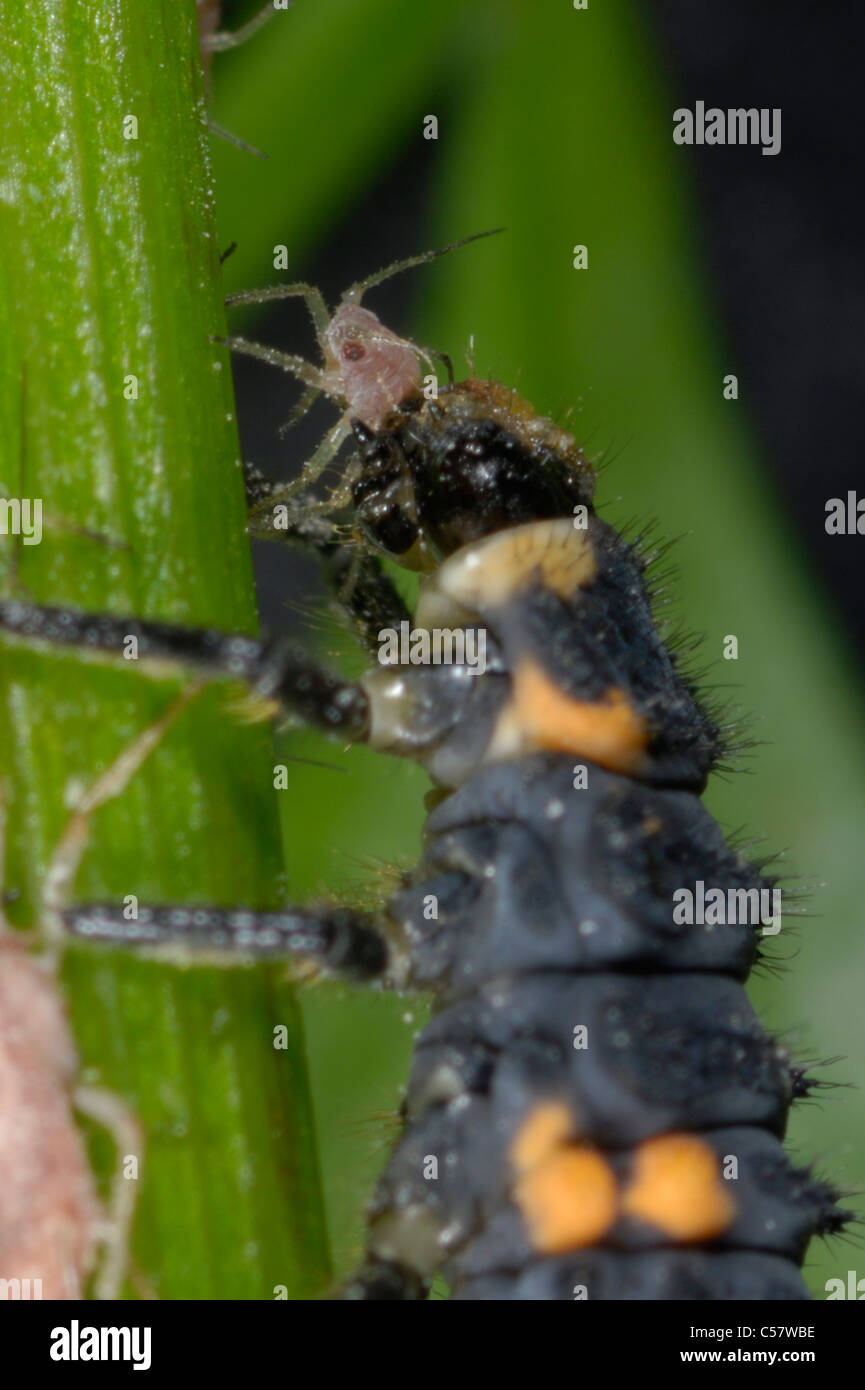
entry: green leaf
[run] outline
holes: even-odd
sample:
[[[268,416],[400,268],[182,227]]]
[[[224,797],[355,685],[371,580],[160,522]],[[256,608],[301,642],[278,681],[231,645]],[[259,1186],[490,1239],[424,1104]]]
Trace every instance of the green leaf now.
[[[4,590],[56,603],[254,632],[255,614],[228,358],[208,337],[225,333],[213,180],[193,6],[132,0],[26,5],[0,0],[5,100],[0,198],[0,351],[0,494],[43,502],[44,533],[39,546],[0,537]],[[89,1083],[103,1084],[126,1098],[146,1130],[132,1261],[138,1275],[162,1298],[261,1298],[284,1285],[290,1298],[318,1293],[330,1274],[301,1021],[293,994],[274,971],[180,971],[107,953],[70,951],[64,966],[73,1022]],[[213,689],[192,703],[122,796],[94,816],[92,843],[74,887],[74,896],[269,906],[278,900],[281,855],[269,733],[237,722],[224,692]],[[0,770],[11,808],[7,887],[20,895],[13,911],[22,925],[38,915],[41,874],[67,818],[73,788],[88,784],[175,698],[180,683],[81,663],[75,653],[37,653],[7,642],[0,649]],[[115,1161],[112,1147],[94,1135],[94,1151],[104,1179]],[[273,1047],[277,1025],[287,1029],[287,1049]]]

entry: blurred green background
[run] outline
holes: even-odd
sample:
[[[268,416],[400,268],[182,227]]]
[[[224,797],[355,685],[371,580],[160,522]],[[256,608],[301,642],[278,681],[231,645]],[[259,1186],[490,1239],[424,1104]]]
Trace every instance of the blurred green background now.
[[[746,401],[724,401],[721,379],[738,368],[723,343],[703,260],[688,153],[671,143],[672,101],[645,14],[622,2],[576,11],[570,4],[513,0],[409,6],[394,0],[299,0],[245,47],[215,59],[212,80],[215,119],[268,154],[263,162],[214,142],[222,244],[238,243],[225,268],[227,290],[312,275],[325,250],[331,291],[393,259],[492,226],[508,231],[411,276],[411,311],[391,324],[461,361],[473,334],[479,374],[494,374],[560,420],[572,407],[571,427],[592,452],[611,458],[598,491],[604,515],[616,522],[657,517],[662,535],[677,536],[675,612],[704,634],[709,679],[753,717],[749,733],[762,743],[744,762],[748,775],[714,779],[707,800],[726,828],[760,838],[759,852],[789,847],[784,870],[819,885],[804,921],[787,920],[773,950],[790,968],[754,979],[751,993],[767,1025],[804,1058],[844,1057],[826,1077],[861,1084],[863,1047],[860,1019],[865,953],[858,917],[865,767],[859,682],[837,622],[766,479]],[[302,993],[335,1265],[342,1273],[360,1252],[362,1204],[386,1154],[422,1006],[325,984]],[[409,865],[418,852],[425,778],[414,770],[358,751],[345,755],[317,738],[293,734],[282,739],[281,755],[323,758],[349,775],[293,763],[290,791],[281,793],[289,894],[300,897],[325,889],[374,897],[386,865]],[[841,1184],[860,1184],[865,1170],[865,1101],[861,1090],[841,1088],[796,1109],[789,1133],[795,1152]],[[856,1250],[837,1242],[813,1245],[805,1273],[814,1294],[856,1262]],[[255,462],[292,474],[302,457],[292,438]],[[295,388],[267,368],[255,366],[262,388],[289,407]],[[315,603],[287,572],[285,605]],[[328,653],[349,650],[329,627],[314,637]],[[272,247],[287,246],[289,271],[274,276]],[[739,637],[738,662],[720,660],[725,635]],[[438,115],[438,141],[423,139],[424,117]],[[588,269],[571,266],[576,244],[588,247]],[[233,23],[256,6],[229,11]]]

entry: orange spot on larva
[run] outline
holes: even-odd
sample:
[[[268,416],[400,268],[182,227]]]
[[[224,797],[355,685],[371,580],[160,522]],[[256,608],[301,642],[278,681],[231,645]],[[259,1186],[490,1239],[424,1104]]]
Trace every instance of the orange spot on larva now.
[[[730,1225],[735,1213],[735,1203],[722,1178],[717,1154],[697,1135],[669,1134],[646,1141],[636,1150],[633,1179],[623,1195],[622,1208],[624,1213],[642,1219],[678,1241],[685,1242],[709,1240],[720,1234]]]
[[[568,1105],[561,1101],[549,1100],[539,1103],[529,1114],[514,1138],[510,1151],[510,1160],[518,1175],[513,1191],[513,1197],[523,1216],[534,1248],[545,1253],[561,1252],[588,1244],[600,1237],[615,1220],[617,1201],[615,1177],[602,1155],[584,1145],[568,1142],[574,1134],[575,1117]]]
[[[585,1147],[572,1145],[563,1147],[518,1179],[514,1189],[514,1199],[522,1212],[534,1250],[546,1253],[559,1253],[591,1244],[603,1236],[616,1219],[617,1195],[615,1176],[607,1163],[599,1153]]]
[[[511,1163],[517,1172],[523,1172],[536,1166],[574,1135],[574,1119],[567,1105],[558,1101],[545,1101],[540,1103],[531,1111],[514,1138],[510,1151]]]
[[[600,701],[589,702],[575,699],[559,689],[535,661],[526,658],[519,666],[514,675],[512,700],[501,716],[494,740],[505,751],[521,752],[533,749],[547,749],[566,752],[585,757],[611,770],[626,774],[638,774],[644,765],[648,736],[647,723],[634,709],[624,692],[614,688]]]

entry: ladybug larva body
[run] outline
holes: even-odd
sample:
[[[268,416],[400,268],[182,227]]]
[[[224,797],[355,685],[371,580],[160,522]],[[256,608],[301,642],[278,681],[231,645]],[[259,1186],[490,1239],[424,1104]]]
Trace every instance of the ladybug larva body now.
[[[294,284],[235,298],[236,302],[301,295],[312,313],[324,367],[236,338],[229,345],[299,376],[306,406],[321,391],[340,405],[341,418],[294,485],[276,488],[249,470],[252,525],[313,546],[373,659],[367,677],[351,682],[316,665],[301,648],[148,622],[0,601],[0,630],[32,642],[72,645],[105,657],[135,635],[141,665],[168,660],[248,685],[264,710],[285,711],[327,732],[423,764],[436,787],[421,862],[377,913],[311,904],[269,912],[142,905],[132,923],[114,903],[68,906],[66,926],[76,938],[176,957],[178,949],[225,960],[300,959],[337,974],[433,995],[433,1019],[417,1040],[399,1140],[372,1200],[364,1263],[340,1292],[348,1299],[422,1299],[442,1271],[456,1299],[804,1299],[808,1295],[798,1270],[810,1236],[837,1230],[846,1220],[832,1188],[789,1161],[782,1144],[788,1110],[815,1085],[762,1027],[742,987],[764,940],[781,925],[761,907],[775,883],[731,848],[698,798],[725,749],[722,730],[655,624],[645,556],[593,511],[594,470],[573,438],[506,387],[474,378],[425,391],[421,350],[384,327],[359,299],[384,273],[348,291],[332,316],[316,290]],[[379,660],[383,635],[408,622],[419,632],[483,637],[483,670],[462,660]],[[379,564],[383,556],[421,573],[420,602],[410,614]],[[340,483],[325,503],[305,493],[347,440],[354,448]],[[676,910],[701,895],[699,913]]]

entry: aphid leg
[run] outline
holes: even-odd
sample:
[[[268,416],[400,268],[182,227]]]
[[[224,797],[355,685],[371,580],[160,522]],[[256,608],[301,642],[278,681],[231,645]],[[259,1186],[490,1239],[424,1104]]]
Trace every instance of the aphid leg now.
[[[46,954],[54,960],[65,944],[63,909],[89,839],[91,817],[94,811],[123,792],[131,779],[184,709],[203,687],[203,682],[198,681],[187,687],[160,719],[143,731],[76,800],[66,825],[47,867],[42,887],[42,911],[39,932]]]
[[[246,22],[233,31],[218,31],[202,34],[201,39],[202,52],[213,53],[227,51],[244,43],[267,24],[276,12],[272,3],[267,3]]]
[[[310,387],[304,390],[285,422],[277,429],[278,438],[284,438],[289,431],[304,417],[317,398],[320,393],[317,389]]]
[[[284,353],[266,345],[256,343],[239,336],[221,337],[213,335],[211,341],[247,356],[266,362],[294,376],[309,388],[319,391],[324,389],[323,374],[320,370],[298,355]]]
[[[219,0],[197,0],[200,50],[206,82],[213,53],[239,46],[265,25],[275,12],[272,4],[267,4],[245,24],[233,32],[221,31],[216,28],[219,22]],[[211,133],[240,149],[260,158],[267,158],[263,152],[226,129],[207,116],[207,126]]]
[[[136,1203],[136,1184],[124,1173],[129,1158],[137,1158],[139,1166],[143,1150],[143,1134],[137,1118],[129,1107],[115,1093],[90,1086],[77,1086],[71,1098],[75,1109],[107,1132],[115,1145],[116,1161],[103,1219],[99,1224],[96,1234],[96,1242],[101,1251],[101,1260],[94,1284],[94,1297],[101,1301],[112,1301],[119,1298],[129,1262],[129,1244]]]
[[[275,301],[291,297],[303,297],[311,316],[319,345],[324,352],[326,331],[330,320],[330,313],[319,289],[304,282],[296,282],[289,284],[278,284],[253,290],[239,292],[226,296],[225,303],[228,307],[244,304],[256,304]]]
[[[251,531],[266,533],[285,528],[280,525],[274,526],[273,508],[293,501],[302,490],[312,485],[336,457],[342,445],[351,433],[351,422],[345,414],[325,436],[312,455],[304,464],[298,477],[290,483],[276,485],[265,500],[252,508],[248,519]],[[316,510],[322,512],[338,510],[351,500],[351,489],[356,478],[357,470],[348,470],[335,491],[325,501],[309,504]]]
[[[339,485],[323,501],[310,493],[304,499],[296,495],[294,485],[276,482],[266,477],[254,463],[244,460],[242,467],[247,505],[250,513],[248,530],[272,540],[297,539],[315,544],[304,532],[304,522],[314,517],[322,518],[324,514],[338,510],[350,503],[352,488],[360,471],[359,465],[350,463]],[[274,507],[282,505],[279,526],[275,526]]]
[[[274,301],[292,297],[303,297],[313,323],[318,344],[323,354],[326,348],[325,336],[330,317],[328,309],[321,292],[315,287],[303,282],[297,282],[289,285],[276,285],[256,290],[239,292],[226,297],[225,302],[228,307],[240,304],[255,304]],[[309,385],[292,410],[287,420],[278,431],[280,438],[299,420],[305,415],[321,391],[321,385]]]
[[[206,122],[208,130],[217,137],[243,151],[261,159],[267,159],[267,154],[246,141],[218,123],[208,116]]]

